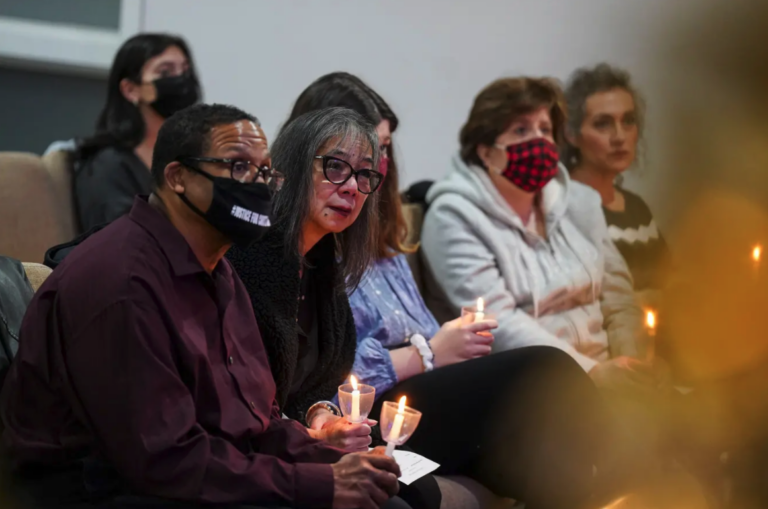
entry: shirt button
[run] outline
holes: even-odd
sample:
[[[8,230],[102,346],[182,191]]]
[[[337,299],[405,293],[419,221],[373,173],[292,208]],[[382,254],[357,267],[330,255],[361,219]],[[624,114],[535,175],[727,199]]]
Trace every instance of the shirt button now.
[[[399,310],[395,310],[395,314],[399,315],[400,314]]]
[[[254,409],[256,408],[256,406],[254,402],[252,400],[250,403],[251,408]]]
[[[234,360],[233,356],[230,356],[228,359],[230,365],[233,365],[234,364]]]
[[[381,295],[381,291],[377,290],[375,291],[376,295]]]

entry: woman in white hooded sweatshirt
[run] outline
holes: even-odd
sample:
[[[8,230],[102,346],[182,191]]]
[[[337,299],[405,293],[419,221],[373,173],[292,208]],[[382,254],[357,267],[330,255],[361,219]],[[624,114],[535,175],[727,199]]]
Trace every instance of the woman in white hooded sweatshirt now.
[[[447,176],[430,188],[421,246],[427,269],[426,301],[439,320],[455,316],[462,306],[472,306],[480,296],[485,299],[487,311],[498,319],[493,352],[543,344],[556,347],[570,354],[599,386],[632,391],[649,389],[658,382],[650,364],[644,361],[645,349],[641,311],[634,301],[631,274],[609,236],[597,192],[571,179],[558,160],[557,145],[561,138],[565,117],[561,92],[557,84],[549,79],[507,78],[495,81],[481,91],[460,134],[461,148]]]

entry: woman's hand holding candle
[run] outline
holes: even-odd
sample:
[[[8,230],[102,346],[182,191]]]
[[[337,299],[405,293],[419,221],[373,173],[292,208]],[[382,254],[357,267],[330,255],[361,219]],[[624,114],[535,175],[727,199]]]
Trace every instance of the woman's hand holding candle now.
[[[313,419],[309,432],[313,438],[327,442],[336,447],[352,452],[366,452],[371,442],[371,427],[376,425],[377,421],[368,419],[360,423],[351,423],[345,418],[337,416],[328,411],[320,410]]]
[[[493,337],[488,331],[496,328],[499,324],[494,320],[486,320],[467,324],[463,324],[463,319],[459,318],[445,323],[430,341],[430,346],[434,354],[434,362],[435,368],[441,367],[490,354]]]

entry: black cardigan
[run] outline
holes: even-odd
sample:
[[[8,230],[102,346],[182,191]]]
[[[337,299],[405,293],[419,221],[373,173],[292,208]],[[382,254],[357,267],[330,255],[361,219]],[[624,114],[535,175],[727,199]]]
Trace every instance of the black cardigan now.
[[[277,401],[282,411],[289,417],[303,422],[306,410],[317,401],[331,399],[336,393],[338,387],[350,374],[354,360],[356,345],[356,330],[348,299],[335,258],[335,242],[332,235],[326,235],[308,254],[307,259],[313,267],[317,307],[318,357],[316,367],[308,376],[298,393],[288,397],[297,364],[298,348],[298,330],[296,324],[300,283],[298,254],[289,254],[284,247],[284,237],[281,231],[273,227],[263,239],[247,250],[234,246],[226,255],[245,285],[251,299],[258,326],[269,357],[270,364],[277,388]]]

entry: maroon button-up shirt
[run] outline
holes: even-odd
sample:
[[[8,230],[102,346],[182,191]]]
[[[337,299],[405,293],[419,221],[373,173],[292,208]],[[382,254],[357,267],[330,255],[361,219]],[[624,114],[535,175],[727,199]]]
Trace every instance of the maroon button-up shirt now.
[[[205,272],[183,237],[163,214],[138,197],[129,215],[118,220],[77,247],[51,275],[31,302],[21,329],[19,351],[2,392],[3,444],[16,467],[70,465],[72,461],[95,455],[108,462],[131,489],[141,494],[188,501],[215,503],[276,503],[299,507],[330,507],[333,496],[332,464],[344,453],[311,438],[297,422],[282,419],[274,398],[275,386],[247,292],[225,258],[210,275]]]

